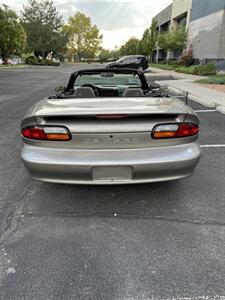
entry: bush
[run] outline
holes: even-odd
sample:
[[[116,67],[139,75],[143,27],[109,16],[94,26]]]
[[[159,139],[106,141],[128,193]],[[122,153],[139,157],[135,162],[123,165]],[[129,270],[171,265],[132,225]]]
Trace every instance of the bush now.
[[[166,60],[160,60],[159,59],[158,64],[167,64]]]
[[[192,66],[190,67],[179,67],[175,69],[176,72],[181,73],[189,74],[193,75],[194,73],[194,68],[196,68]]]
[[[173,65],[164,64],[158,63],[160,64],[149,64],[150,67],[155,68],[159,68],[163,70],[171,71],[175,69],[177,67]]]
[[[191,49],[187,49],[189,50],[184,50],[182,54],[181,55],[178,60],[178,64],[183,65],[181,66],[186,66],[186,67],[190,66],[194,63],[193,54],[193,50]]]
[[[169,60],[168,59],[167,64],[171,66],[178,67],[178,63],[177,60]]]
[[[60,63],[59,62],[55,62],[51,60],[38,60],[38,58],[34,56],[30,56],[25,59],[25,63],[30,65],[45,66],[60,66]]]
[[[206,75],[216,75],[217,73],[217,72],[216,68],[214,64],[206,64],[204,65],[200,65],[195,67],[194,70],[194,74],[197,75],[203,76]]]
[[[216,67],[212,64],[208,64],[204,65],[200,65],[188,67],[180,67],[175,69],[176,72],[189,74],[202,76],[211,75],[216,75],[217,71],[216,72]]]
[[[36,57],[33,55],[30,56],[25,59],[25,64],[33,65],[34,64],[38,63],[38,61],[37,57]]]
[[[225,75],[213,75],[205,79],[203,79],[196,81],[197,83],[206,84],[218,84],[225,85]]]
[[[60,66],[60,63],[59,62],[55,62],[52,60],[45,60],[41,62],[42,65],[53,66]]]

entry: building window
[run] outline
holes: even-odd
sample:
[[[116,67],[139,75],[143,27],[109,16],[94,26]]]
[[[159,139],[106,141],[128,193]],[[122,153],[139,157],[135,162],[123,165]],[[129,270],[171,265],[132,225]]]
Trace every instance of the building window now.
[[[160,31],[161,33],[169,31],[170,26],[170,22],[166,22],[168,23],[164,23],[164,24],[160,26]]]
[[[178,25],[181,25],[186,26],[187,22],[187,13],[181,17],[177,18],[176,21]]]

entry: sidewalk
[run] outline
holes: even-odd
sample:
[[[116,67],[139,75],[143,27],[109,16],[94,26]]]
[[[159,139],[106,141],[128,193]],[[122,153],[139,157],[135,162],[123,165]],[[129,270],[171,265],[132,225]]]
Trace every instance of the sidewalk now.
[[[155,68],[151,68],[153,73],[146,74],[146,78],[153,77],[157,77],[161,79],[155,82],[161,86],[161,87],[165,87],[173,93],[177,95],[183,95],[188,92],[190,100],[197,102],[207,107],[214,108],[221,113],[225,113],[225,93],[217,91],[211,89],[198,84],[193,82],[197,80],[204,78],[204,77],[186,74],[174,72],[175,71],[167,71]],[[165,78],[165,80],[162,79]]]

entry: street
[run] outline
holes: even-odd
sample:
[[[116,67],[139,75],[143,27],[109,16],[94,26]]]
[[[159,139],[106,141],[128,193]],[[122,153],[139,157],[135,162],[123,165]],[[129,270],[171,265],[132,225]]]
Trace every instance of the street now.
[[[53,93],[55,87],[65,85],[71,73],[82,66],[68,64],[61,67],[34,67],[0,70],[0,126],[1,130],[0,149],[0,268],[0,299],[8,300],[31,299],[43,300],[50,299],[133,299],[137,300],[148,299],[225,299],[225,115],[193,102],[189,103],[198,112],[201,122],[201,130],[200,143],[202,147],[202,157],[194,175],[190,178],[175,182],[120,186],[79,186],[41,183],[31,180],[20,159],[21,142],[20,135],[20,121],[27,110],[40,99]]]

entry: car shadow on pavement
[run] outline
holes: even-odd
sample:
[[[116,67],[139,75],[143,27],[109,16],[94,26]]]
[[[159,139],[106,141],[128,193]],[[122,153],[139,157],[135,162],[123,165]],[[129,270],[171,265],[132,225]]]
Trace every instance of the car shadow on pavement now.
[[[94,186],[86,185],[72,185],[54,184],[33,182],[33,186],[34,190],[32,198],[27,203],[24,208],[23,215],[44,216],[93,217],[108,217],[112,216],[129,217],[142,217],[159,216],[163,215],[167,216],[173,216],[182,201],[182,191],[183,180],[158,183],[132,185]]]

